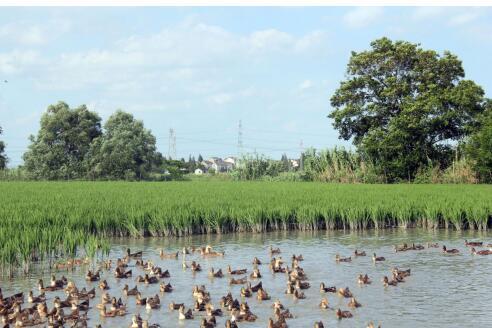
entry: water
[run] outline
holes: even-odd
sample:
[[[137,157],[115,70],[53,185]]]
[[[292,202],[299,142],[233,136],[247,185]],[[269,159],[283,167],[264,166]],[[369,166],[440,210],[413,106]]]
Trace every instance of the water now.
[[[207,276],[210,266],[225,271],[229,263],[233,269],[246,268],[251,272],[253,256],[257,256],[264,264],[260,266],[263,285],[272,297],[271,301],[259,301],[254,297],[246,299],[253,313],[259,317],[255,323],[239,323],[239,327],[266,327],[268,318],[273,317],[272,302],[278,298],[296,317],[287,321],[290,327],[312,327],[315,321],[322,320],[326,327],[365,327],[370,320],[385,327],[483,327],[492,325],[492,315],[490,311],[492,288],[492,256],[472,256],[468,248],[464,246],[464,239],[479,239],[487,243],[492,242],[492,234],[487,232],[475,232],[431,231],[411,229],[361,232],[282,232],[259,234],[232,234],[176,238],[114,239],[111,255],[114,259],[122,256],[128,246],[133,250],[144,250],[144,260],[152,260],[157,265],[170,271],[171,278],[161,280],[174,286],[173,293],[160,294],[162,309],[147,312],[145,308],[136,306],[134,297],[122,297],[130,312],[125,317],[111,318],[101,318],[95,306],[99,303],[101,291],[97,289],[97,296],[91,303],[89,327],[100,323],[105,327],[129,327],[132,313],[139,313],[151,323],[157,323],[164,327],[198,327],[201,314],[196,314],[194,320],[178,322],[178,312],[167,309],[171,301],[193,306],[192,285],[205,285],[210,292],[215,307],[219,308],[220,297],[231,291],[234,297],[240,299],[239,293],[241,286],[228,286],[228,277],[211,279]],[[272,274],[267,267],[270,256],[267,249],[270,244],[281,248],[283,257],[289,264],[291,254],[302,254],[305,260],[299,263],[307,274],[312,287],[305,291],[306,299],[296,301],[284,293],[286,286],[285,274]],[[159,251],[162,247],[168,252],[192,245],[198,246],[211,244],[215,250],[225,250],[225,258],[202,258],[199,254],[187,256],[187,261],[196,260],[201,264],[203,271],[194,274],[190,271],[183,271],[180,260],[160,260]],[[338,321],[333,310],[323,310],[317,307],[322,297],[327,296],[331,307],[347,310],[348,300],[331,293],[319,294],[319,282],[325,282],[326,286],[349,287],[363,307],[351,311],[355,317]],[[41,277],[49,283],[49,273],[34,272],[29,278],[0,281],[5,297],[14,292],[34,290],[37,296],[36,282]],[[421,251],[393,252],[393,244],[438,242],[452,248],[460,248],[461,254],[455,256],[442,254],[440,249],[431,248]],[[380,281],[395,266],[412,269],[412,275],[396,287],[384,288]],[[104,272],[102,279],[107,279],[111,288],[108,292],[112,296],[120,297],[123,286],[127,283],[131,289],[136,283],[134,278],[143,271],[133,267],[133,278],[117,281],[111,272]],[[97,287],[97,283],[85,282],[86,268],[72,272],[62,272],[70,279],[75,281],[78,287]],[[341,256],[350,256],[355,248],[366,251],[368,256],[353,259],[351,263],[336,264],[334,258],[338,252]],[[137,284],[144,297],[159,294],[159,285]],[[374,283],[361,287],[357,283],[357,277],[360,273],[369,275]],[[370,255],[374,252],[387,258],[384,263],[373,264]],[[66,297],[63,292],[47,293],[50,308],[54,296]],[[226,316],[218,318],[218,327],[224,327]]]

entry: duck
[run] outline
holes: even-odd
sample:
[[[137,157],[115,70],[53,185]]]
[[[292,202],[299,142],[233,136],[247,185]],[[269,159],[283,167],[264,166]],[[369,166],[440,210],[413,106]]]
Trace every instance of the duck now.
[[[207,316],[212,317],[218,316],[222,316],[223,314],[222,310],[220,309],[214,309],[213,305],[210,303],[209,303],[205,306],[206,310]]]
[[[412,243],[411,249],[414,250],[422,250],[426,248],[423,245],[419,244]]]
[[[141,294],[139,291],[136,296],[136,304],[139,305],[146,305],[147,301],[147,298],[142,298]]]
[[[280,248],[274,248],[270,245],[269,249],[270,255],[280,254],[281,252]]]
[[[407,243],[402,244],[404,245],[395,245],[394,248],[395,252],[401,252],[408,251],[409,249],[408,245],[407,244]]]
[[[358,282],[360,285],[371,284],[371,281],[366,273],[365,275],[359,274],[358,278]]]
[[[355,257],[362,256],[366,256],[366,252],[364,251],[359,251],[356,249],[355,248],[354,255]]]
[[[427,242],[427,248],[438,248],[439,246],[439,244],[437,243],[431,243]]]
[[[255,265],[260,265],[263,263],[256,257],[254,257],[252,264]]]
[[[339,307],[336,312],[336,315],[338,319],[348,318],[352,318],[353,316],[351,312],[349,311],[342,311]]]
[[[490,250],[483,250],[475,251],[477,250],[473,247],[472,246],[471,252],[472,254],[479,255],[491,255],[492,253],[492,251]]]
[[[297,256],[294,253],[292,256],[292,261],[294,261],[299,262],[304,260],[302,254],[301,254]]]
[[[402,277],[403,278],[411,275],[411,270],[410,268],[406,270],[401,270],[396,267],[395,266],[392,270],[392,274],[393,273],[397,275]]]
[[[289,309],[287,309],[283,311],[279,308],[274,308],[274,314],[276,319],[278,320],[282,318],[283,319],[288,319],[293,318],[293,316]]]
[[[300,280],[296,280],[295,285],[296,288],[301,289],[308,289],[310,288],[310,284],[307,282],[301,282]]]
[[[99,289],[104,290],[108,290],[110,289],[108,284],[107,281],[108,280],[104,280],[100,282],[99,285]]]
[[[58,280],[56,279],[55,275],[52,275],[51,278],[50,282],[50,286],[55,287],[64,287],[68,282],[67,278],[64,276],[62,276],[62,278]]]
[[[99,281],[100,279],[100,273],[98,270],[96,273],[92,273],[92,272],[93,271],[89,270],[86,275],[85,277],[86,281],[91,281],[91,282],[95,281]]]
[[[396,280],[392,280],[390,281],[387,276],[384,276],[382,282],[383,280],[383,285],[384,287],[393,286],[397,286],[397,282],[398,283]]]
[[[114,272],[116,278],[121,279],[128,278],[132,276],[132,270],[124,271],[123,267],[118,266],[115,270],[115,274]]]
[[[274,309],[278,308],[282,310],[283,308],[284,310],[284,306],[279,299],[276,299],[272,305],[272,306]]]
[[[319,303],[319,307],[322,309],[329,309],[330,307],[329,308],[329,303],[327,298],[322,298],[321,302]]]
[[[227,321],[226,319],[225,326],[227,328],[238,328],[237,324],[235,322],[228,319]]]
[[[179,320],[189,320],[193,319],[193,314],[191,309],[187,309],[189,310],[185,312],[185,307],[183,306],[182,305],[179,309]]]
[[[137,286],[133,287],[135,288],[129,289],[129,287],[126,283],[123,289],[123,294],[126,296],[136,296],[138,293],[138,288]]]
[[[223,278],[223,273],[221,269],[218,269],[216,272],[212,266],[209,270],[209,277],[214,278]]]
[[[130,258],[137,259],[141,259],[143,255],[143,251],[139,251],[134,253],[131,253],[130,248],[127,248],[127,257]]]
[[[243,278],[234,279],[234,278],[229,279],[229,284],[232,285],[244,284],[247,283],[247,277],[243,277]]]
[[[71,298],[69,297],[65,300],[61,300],[57,295],[54,300],[54,306],[57,308],[66,308],[71,307]]]
[[[84,301],[80,303],[76,300],[72,300],[71,303],[71,310],[73,311],[77,310],[86,312],[90,309],[89,302],[88,300]]]
[[[159,295],[156,294],[154,297],[148,297],[146,301],[146,309],[148,310],[153,309],[157,309],[161,307]]]
[[[69,295],[70,297],[79,299],[80,300],[86,300],[94,298],[96,294],[95,289],[95,288],[90,289],[92,290],[87,291],[85,287],[80,291],[76,290],[71,292]]]
[[[344,287],[346,288],[340,288],[338,291],[338,295],[341,296],[346,297],[344,298],[349,298],[353,296],[351,290],[350,292],[349,287]]]
[[[375,326],[373,322],[369,322],[369,323],[366,328],[375,328]],[[376,326],[379,328],[381,328],[381,325]]]
[[[395,272],[393,270],[392,275],[392,279],[398,282],[398,283],[405,282],[405,281],[404,277],[399,275]]]
[[[164,293],[169,293],[173,291],[173,288],[171,284],[169,283],[166,284],[162,283],[160,285],[160,291]]]
[[[208,322],[206,318],[202,318],[200,324],[200,328],[214,328],[216,324],[212,322]]]
[[[262,277],[261,273],[260,273],[259,269],[255,268],[250,275],[250,278],[253,279],[258,279]]]
[[[247,269],[242,269],[232,270],[230,266],[231,265],[228,265],[227,270],[227,272],[231,275],[242,275],[247,273]]]
[[[353,297],[349,300],[348,307],[355,308],[356,308],[363,306]]]
[[[231,312],[231,320],[237,322],[235,321],[240,322],[244,321],[249,322],[253,322],[257,320],[257,316],[252,313],[248,310],[247,311],[241,310],[243,311],[238,311],[237,309],[233,309]]]
[[[204,249],[201,253],[202,256],[211,256],[215,257],[217,256],[221,257],[225,256],[225,252],[224,251],[220,252],[216,251],[213,251],[211,246],[210,245],[206,245]]]
[[[119,309],[108,311],[107,310],[106,306],[105,306],[101,309],[100,314],[103,317],[111,317],[122,316],[126,315],[126,310],[124,309]]]
[[[167,253],[162,249],[161,249],[159,254],[161,259],[177,259],[179,254],[179,252],[171,253]]]
[[[377,257],[375,252],[374,254],[373,252],[373,258],[372,256],[373,262],[381,262],[386,260],[385,257]]]
[[[155,276],[149,276],[147,273],[146,275],[145,273],[143,282],[146,284],[155,284],[159,282],[159,279]]]
[[[297,289],[296,288],[293,294],[294,299],[304,299],[306,298],[305,294],[301,290]]]
[[[317,322],[314,323],[314,328],[324,328],[323,322],[321,321]]]
[[[182,307],[184,307],[184,303],[179,303],[171,302],[168,307],[169,307],[170,310],[178,310]]]
[[[45,287],[42,279],[39,279],[38,282],[38,288],[40,292],[50,292],[59,290],[63,289],[63,287],[57,286],[47,286]]]
[[[190,265],[192,272],[197,272],[202,271],[200,264],[195,261],[192,261],[191,266]]]
[[[257,292],[257,299],[260,300],[270,300],[271,297],[268,294],[263,288],[259,288]]]
[[[169,271],[168,270],[162,271],[162,269],[160,268],[155,268],[150,272],[159,278],[170,278],[171,276]]]
[[[465,238],[465,246],[480,247],[484,246],[483,245],[483,242],[468,242]]]
[[[44,302],[46,301],[46,297],[44,292],[43,292],[38,296],[33,296],[33,290],[29,291],[28,298],[27,297],[28,303],[39,303]]]
[[[337,290],[335,286],[327,287],[326,288],[325,283],[321,282],[320,285],[320,292],[324,292],[327,293],[325,292],[335,293]]]
[[[262,288],[262,283],[261,281],[256,284],[257,285],[252,286],[250,282],[247,283],[247,288],[251,289],[253,292],[257,292],[258,290]]]
[[[351,262],[351,257],[342,258],[339,254],[336,254],[335,259],[337,263],[344,262]]]
[[[250,289],[243,287],[242,286],[240,293],[242,297],[246,297],[247,298],[251,297],[253,293]]]
[[[444,244],[442,247],[442,252],[446,254],[458,254],[459,252],[459,250],[457,249],[447,249],[447,248]]]

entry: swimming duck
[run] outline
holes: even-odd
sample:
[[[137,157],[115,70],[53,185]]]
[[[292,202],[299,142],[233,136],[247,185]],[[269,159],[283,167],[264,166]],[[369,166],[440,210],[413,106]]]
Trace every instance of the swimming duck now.
[[[239,284],[243,284],[247,283],[247,277],[243,277],[243,278],[234,279],[234,278],[229,279],[229,283],[230,285]]]
[[[350,290],[349,291],[349,287],[344,287],[346,288],[340,288],[338,291],[338,295],[341,296],[346,297],[344,298],[349,298],[353,296]]]
[[[161,249],[159,254],[161,259],[177,259],[179,254],[179,252],[171,253],[167,253],[162,249]]]
[[[62,276],[62,278],[58,280],[56,279],[55,275],[53,275],[51,276],[50,285],[52,287],[64,287],[68,282],[67,278],[64,276]]]
[[[294,253],[292,256],[292,260],[298,262],[302,261],[304,260],[302,254],[299,254],[297,257]]]
[[[257,320],[257,316],[252,313],[249,311],[243,311],[243,313],[242,313],[236,309],[233,309],[231,312],[231,320],[235,322],[240,322],[244,321],[249,322],[253,322]]]
[[[252,264],[255,265],[260,265],[263,263],[256,257],[254,257]]]
[[[395,252],[401,252],[408,251],[409,249],[407,243],[402,244],[404,245],[396,245],[394,246]]]
[[[383,257],[377,257],[375,252],[374,254],[373,252],[373,256],[372,258],[373,262],[379,262],[387,260]]]
[[[335,259],[337,263],[344,262],[351,262],[351,257],[342,258],[339,254],[336,254]]]
[[[321,321],[317,322],[315,322],[314,327],[315,328],[324,328],[323,322]]]
[[[126,310],[124,309],[117,309],[113,311],[107,311],[106,305],[101,309],[100,314],[103,317],[111,317],[122,316],[126,315]]]
[[[270,245],[269,249],[270,253],[270,255],[280,254],[281,252],[280,248],[274,248]]]
[[[349,318],[353,317],[352,313],[349,311],[343,311],[339,308],[336,312],[336,315],[338,319]]]
[[[321,303],[320,301],[319,307],[322,309],[329,309],[330,307],[329,308],[329,303],[327,298],[322,298]]]
[[[39,303],[44,302],[46,301],[46,297],[44,292],[43,292],[38,296],[33,296],[33,294],[32,290],[30,290],[28,296],[28,302],[31,303]]]
[[[392,280],[390,281],[387,276],[384,276],[382,282],[383,280],[383,285],[384,287],[393,286],[397,286],[397,282],[398,283],[396,280]]]
[[[353,297],[352,297],[348,304],[348,307],[357,308],[363,306]]]
[[[320,284],[320,292],[324,292],[327,293],[325,292],[335,293],[337,291],[335,286],[327,287],[325,287],[325,285],[322,281]]]
[[[216,324],[212,322],[208,322],[206,318],[202,318],[201,322],[200,323],[200,328],[214,328]]]
[[[230,266],[231,265],[228,265],[227,270],[227,272],[231,275],[241,275],[247,273],[247,269],[242,269],[232,270]]]
[[[173,291],[173,288],[171,284],[170,283],[166,284],[162,283],[160,285],[160,291],[165,293],[169,293]]]
[[[222,257],[226,254],[225,253],[224,251],[221,252],[213,251],[211,246],[209,245],[207,245],[201,253],[202,256],[217,256]]]
[[[220,269],[219,269],[216,271],[215,272],[213,267],[211,267],[209,271],[209,277],[216,278],[222,278],[223,276],[222,270]]]
[[[147,273],[146,275],[145,273],[143,282],[146,284],[155,284],[159,282],[159,280],[158,278],[154,276],[149,276]]]
[[[242,287],[240,293],[242,297],[247,297],[247,298],[252,296],[253,292],[249,289]]]
[[[115,277],[120,279],[127,278],[131,277],[132,275],[132,270],[124,271],[123,267],[118,266],[115,270]]]
[[[358,283],[362,285],[365,284],[371,284],[371,281],[366,273],[364,276],[361,274],[359,274],[358,281]]]
[[[238,328],[237,324],[234,322],[228,319],[227,321],[226,319],[225,327],[228,328]]]
[[[184,307],[184,303],[179,303],[171,302],[168,307],[169,307],[170,310],[178,310],[182,307]]]
[[[89,302],[88,300],[84,301],[80,303],[76,300],[75,299],[71,300],[71,310],[73,311],[77,310],[86,312],[90,309]]]
[[[200,264],[195,261],[192,261],[191,266],[190,266],[192,271],[194,272],[198,272],[202,270]]]
[[[306,298],[304,292],[300,291],[299,289],[295,289],[295,290],[293,294],[294,299],[304,299]]]
[[[355,256],[366,256],[366,252],[364,251],[360,251],[360,252],[356,249],[355,248],[354,255]]]
[[[184,306],[181,306],[179,309],[179,320],[188,320],[193,319],[193,314],[191,309],[187,309],[189,310],[185,312],[185,310]]]
[[[98,270],[96,273],[92,273],[92,272],[93,271],[89,270],[86,275],[85,277],[86,281],[91,281],[91,282],[95,281],[99,281],[100,279],[100,273]]]
[[[153,274],[159,278],[170,278],[170,272],[168,270],[162,271],[162,269],[158,267],[156,267],[152,269],[151,272]]]
[[[141,259],[143,255],[143,251],[139,251],[134,253],[131,253],[130,248],[127,248],[127,257],[130,258],[137,259]]]
[[[282,303],[281,303],[279,299],[276,299],[272,305],[272,306],[274,309],[278,308],[282,310],[283,308],[284,310],[284,307]]]
[[[262,283],[260,280],[260,282],[253,286],[252,286],[250,282],[247,283],[247,288],[251,289],[253,292],[257,292],[258,290],[262,288]]]
[[[308,289],[310,288],[310,284],[307,282],[301,282],[300,280],[296,280],[295,285],[296,288],[301,289]]]
[[[54,286],[47,286],[45,287],[42,279],[39,279],[38,283],[38,287],[39,291],[44,292],[49,292],[59,290],[63,288],[64,287]]]
[[[490,250],[482,250],[476,251],[474,247],[472,247],[471,252],[472,254],[481,255],[491,255],[492,253],[492,251]]]
[[[375,326],[373,322],[370,322],[367,326],[366,328],[375,328]],[[378,325],[378,328],[381,328],[381,325]]]
[[[431,243],[427,242],[427,248],[438,248],[439,246],[439,244],[437,243]]]
[[[206,306],[206,310],[207,316],[211,317],[212,316],[222,316],[223,314],[222,310],[220,309],[214,309],[213,305],[210,303],[209,302]]]
[[[267,327],[270,328],[287,328],[287,324],[285,321],[285,319],[280,318],[279,320],[275,321],[274,322],[272,318],[269,318],[268,325]]]
[[[278,308],[274,308],[274,313],[275,317],[277,320],[284,319],[288,319],[293,318],[293,316],[289,309],[287,309],[283,311],[280,311],[282,310]]]
[[[108,284],[106,280],[103,280],[103,281],[99,283],[99,288],[102,290],[106,290],[110,289]]]
[[[269,300],[270,298],[270,297],[266,291],[263,288],[259,288],[257,292],[257,299],[260,300]]]
[[[422,250],[426,248],[423,245],[419,244],[412,243],[411,250]]]
[[[483,242],[468,242],[465,238],[465,246],[479,247],[483,246]]]
[[[257,279],[262,277],[261,273],[260,273],[259,269],[255,268],[250,275],[250,278],[253,279]]]
[[[133,287],[135,288],[129,289],[129,287],[126,283],[123,289],[123,294],[126,296],[133,296],[137,295],[138,291],[138,287],[137,286]]]
[[[156,294],[154,297],[148,297],[146,301],[146,309],[148,310],[153,309],[157,309],[161,307],[159,295]]]
[[[139,291],[136,295],[136,304],[139,305],[146,305],[147,301],[147,298],[142,298],[141,294]]]
[[[401,270],[396,267],[395,266],[392,270],[392,273],[396,273],[395,274],[402,277],[403,278],[411,275],[411,270],[410,268],[406,270]]]
[[[459,250],[457,249],[450,249],[448,250],[444,244],[442,247],[442,252],[446,254],[458,254],[459,252]]]
[[[57,295],[54,300],[54,305],[56,308],[60,308],[71,307],[71,298],[69,297],[65,300],[61,300]]]

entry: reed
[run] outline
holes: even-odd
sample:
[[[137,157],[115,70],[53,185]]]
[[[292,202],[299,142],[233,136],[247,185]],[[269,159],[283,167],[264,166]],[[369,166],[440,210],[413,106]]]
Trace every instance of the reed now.
[[[11,274],[14,267],[22,266],[28,273],[30,262],[44,260],[51,268],[56,258],[72,258],[81,255],[94,259],[98,256],[108,255],[110,246],[106,237],[115,236],[181,236],[195,234],[298,229],[306,230],[319,229],[379,229],[398,226],[404,228],[413,227],[465,229],[487,229],[492,223],[492,185],[386,185],[340,184],[289,182],[254,182],[197,181],[193,182],[139,182],[0,182],[0,263],[3,272]]]

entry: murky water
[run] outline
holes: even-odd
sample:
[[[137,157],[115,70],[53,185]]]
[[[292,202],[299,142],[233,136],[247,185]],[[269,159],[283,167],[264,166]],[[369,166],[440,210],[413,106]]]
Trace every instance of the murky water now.
[[[246,299],[253,313],[259,317],[255,323],[239,323],[239,327],[266,327],[268,318],[273,317],[272,302],[278,298],[296,317],[287,321],[290,327],[312,327],[314,322],[322,320],[326,327],[365,327],[370,320],[385,327],[492,327],[492,274],[492,256],[472,256],[468,248],[464,246],[464,239],[478,239],[488,243],[492,242],[492,233],[478,232],[429,231],[410,229],[360,232],[283,232],[260,234],[235,234],[166,239],[153,238],[139,239],[114,239],[111,257],[115,259],[122,256],[128,246],[133,250],[144,250],[144,260],[152,260],[157,265],[170,271],[172,277],[161,281],[172,283],[174,289],[173,293],[160,294],[162,309],[147,311],[144,307],[136,306],[134,297],[122,297],[129,310],[128,316],[116,318],[101,318],[95,306],[99,303],[101,291],[97,288],[97,296],[91,303],[89,327],[100,323],[105,327],[129,327],[132,313],[139,313],[151,323],[157,323],[164,327],[198,327],[202,313],[197,313],[194,320],[178,322],[178,312],[169,310],[167,305],[172,301],[192,306],[193,300],[191,289],[193,285],[205,285],[212,295],[212,301],[217,309],[221,297],[230,291],[239,299],[240,286],[229,286],[228,277],[212,279],[208,278],[208,269],[212,266],[225,272],[229,263],[233,269],[246,268],[251,272],[253,256],[259,257],[264,263],[260,268],[263,285],[272,297],[272,301],[259,301],[254,297]],[[292,254],[302,254],[305,260],[300,264],[307,274],[312,287],[305,291],[306,299],[294,301],[291,296],[285,294],[286,278],[284,274],[272,274],[267,267],[270,256],[267,249],[270,244],[281,248],[283,259],[289,259]],[[179,250],[184,246],[199,245],[211,244],[215,250],[225,250],[225,258],[202,258],[199,254],[187,256],[188,261],[195,259],[201,264],[203,271],[194,274],[190,271],[183,271],[180,260],[160,260],[159,249],[164,248],[167,252]],[[319,282],[325,282],[328,286],[349,287],[363,307],[352,310],[353,318],[337,321],[334,310],[322,310],[317,306],[323,296],[327,296],[331,307],[347,310],[348,300],[333,294],[319,294]],[[0,281],[5,297],[13,292],[34,290],[37,296],[36,280],[42,277],[49,283],[49,274],[34,273],[30,278]],[[459,248],[461,253],[455,256],[442,254],[440,249],[432,248],[421,251],[393,252],[393,244],[438,242],[452,248]],[[384,288],[379,280],[395,266],[412,269],[412,275],[396,287]],[[108,292],[112,296],[121,297],[124,284],[135,285],[135,277],[143,271],[133,267],[132,279],[115,280],[112,272],[104,272],[103,279],[107,279],[111,288]],[[85,269],[64,273],[68,278],[75,281],[78,287],[96,288],[98,284],[84,281]],[[335,263],[335,254],[350,256],[355,248],[365,250],[369,256],[356,258],[350,263]],[[159,285],[137,284],[144,297],[159,294]],[[357,283],[357,275],[366,272],[374,282],[361,288]],[[373,264],[370,255],[374,252],[387,258],[385,262]],[[54,296],[67,297],[63,292],[47,293],[50,308]],[[228,315],[218,318],[218,327],[223,327]]]

